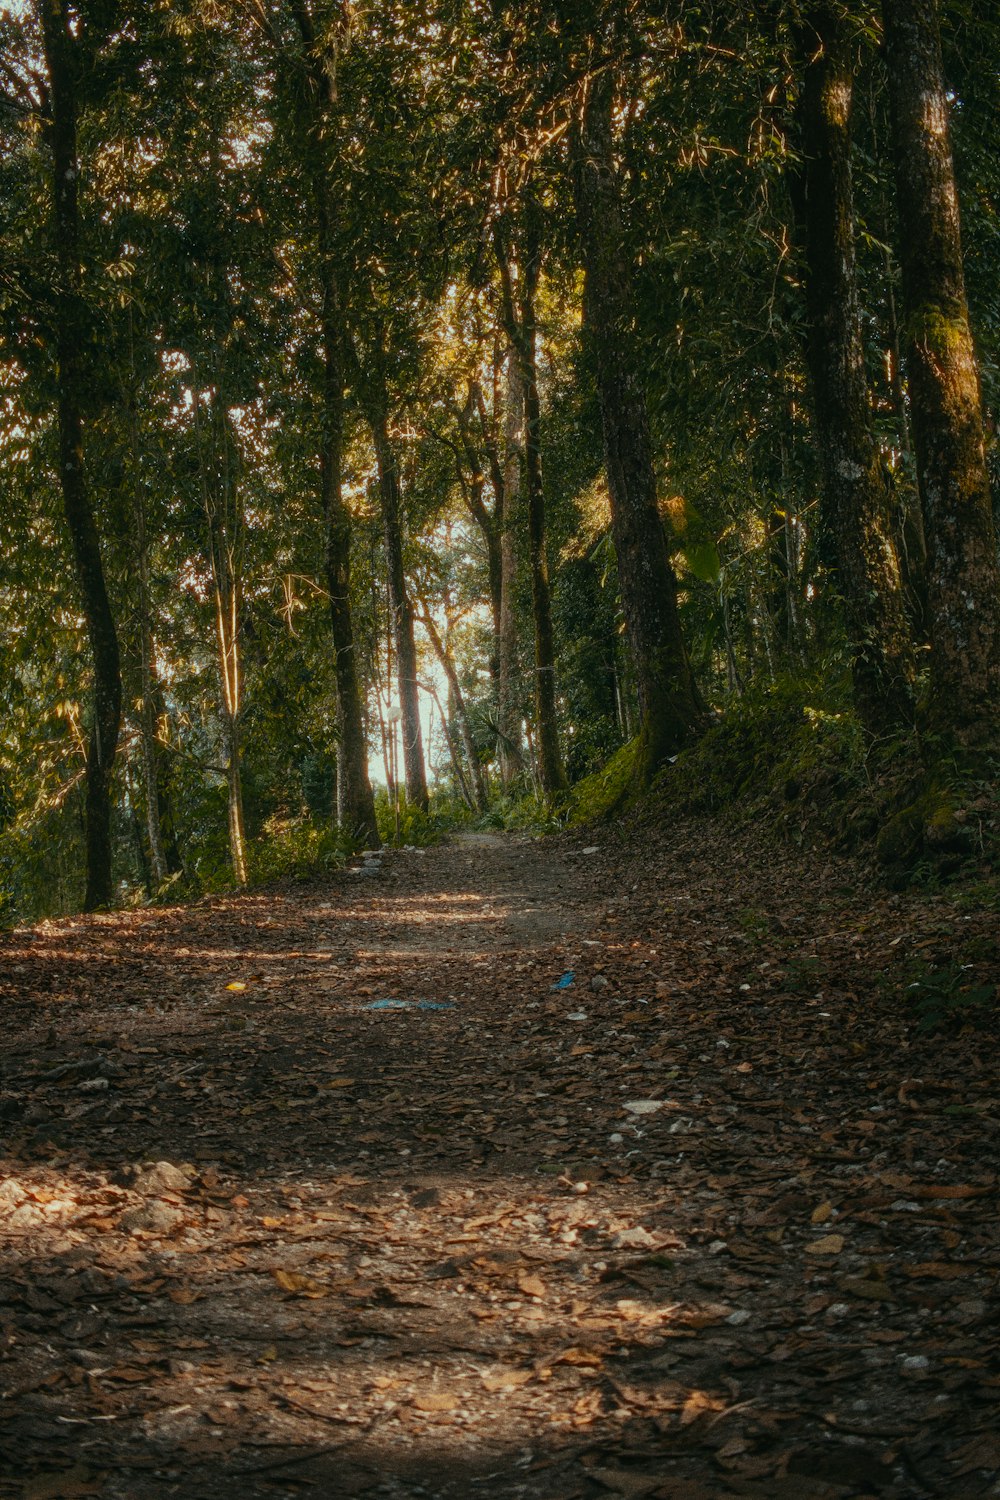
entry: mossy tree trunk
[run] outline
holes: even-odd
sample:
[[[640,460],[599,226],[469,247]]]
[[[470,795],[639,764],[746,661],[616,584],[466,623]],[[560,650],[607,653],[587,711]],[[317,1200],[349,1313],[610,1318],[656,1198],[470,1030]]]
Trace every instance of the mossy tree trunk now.
[[[931,710],[935,723],[973,744],[997,739],[997,703],[1000,692],[1000,584],[977,363],[969,323],[962,259],[959,209],[949,135],[949,104],[944,86],[936,0],[883,0],[893,137],[906,359],[917,470],[928,546],[927,588],[931,647]]]
[[[626,257],[618,180],[614,163],[612,127],[613,87],[609,72],[596,73],[582,87],[573,145],[576,214],[585,270],[584,331],[594,362],[601,409],[605,458],[623,609],[635,664],[640,714],[641,774],[647,777],[704,728],[707,717],[694,680],[678,614],[677,584],[658,507],[647,407],[636,351],[631,268]]]
[[[79,71],[79,44],[64,0],[43,0],[40,10],[44,56],[48,76],[49,132],[52,160],[52,205],[58,275],[55,291],[55,347],[57,374],[60,483],[93,664],[93,700],[86,764],[86,881],[84,909],[91,912],[112,902],[111,784],[121,725],[122,691],[118,638],[107,591],[98,531],[84,467],[83,414],[86,404],[87,375],[82,354],[87,342],[81,271],[77,129],[77,79]]]
[[[836,4],[812,5],[798,32],[804,64],[800,108],[804,160],[797,194],[804,232],[808,323],[806,349],[813,399],[814,427],[822,474],[822,526],[829,540],[851,643],[855,704],[864,726],[873,734],[886,734],[912,723],[913,654],[892,531],[891,502],[873,430],[859,309],[851,155],[851,113],[853,89],[853,44]]]

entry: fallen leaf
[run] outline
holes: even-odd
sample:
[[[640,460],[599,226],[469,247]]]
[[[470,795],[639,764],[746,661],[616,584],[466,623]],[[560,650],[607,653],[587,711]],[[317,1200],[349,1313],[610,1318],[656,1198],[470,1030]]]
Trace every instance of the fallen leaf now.
[[[817,1207],[812,1213],[810,1217],[810,1223],[814,1225],[821,1225],[829,1220],[832,1216],[834,1211],[833,1206],[830,1202],[824,1202]]]
[[[845,1278],[838,1283],[839,1289],[845,1294],[865,1300],[877,1302],[893,1300],[893,1295],[887,1281],[868,1278]]]
[[[300,1295],[309,1298],[321,1298],[327,1296],[330,1290],[329,1284],[320,1282],[308,1276],[278,1268],[273,1268],[271,1274],[282,1289],[296,1295]]]
[[[842,1252],[845,1243],[844,1236],[837,1234],[832,1234],[823,1237],[805,1246],[805,1253],[816,1256],[833,1256],[838,1255]]]
[[[531,1369],[520,1369],[510,1368],[491,1373],[484,1373],[482,1377],[482,1384],[487,1391],[492,1392],[514,1389],[525,1385],[535,1377],[535,1371]]]
[[[712,1413],[722,1410],[724,1406],[723,1402],[703,1391],[695,1390],[689,1395],[684,1404],[680,1416],[680,1425],[685,1428],[695,1422],[698,1418],[707,1413]]]
[[[524,1295],[537,1298],[544,1297],[546,1290],[545,1285],[539,1277],[529,1274],[518,1276],[517,1281],[517,1287]]]
[[[412,1404],[417,1410],[429,1413],[442,1412],[453,1410],[460,1405],[460,1400],[455,1394],[448,1392],[432,1392],[425,1395],[415,1396],[412,1400]]]
[[[104,1484],[91,1476],[89,1470],[83,1465],[76,1465],[72,1469],[59,1473],[38,1474],[25,1481],[22,1500],[76,1500],[80,1497],[100,1495]]]

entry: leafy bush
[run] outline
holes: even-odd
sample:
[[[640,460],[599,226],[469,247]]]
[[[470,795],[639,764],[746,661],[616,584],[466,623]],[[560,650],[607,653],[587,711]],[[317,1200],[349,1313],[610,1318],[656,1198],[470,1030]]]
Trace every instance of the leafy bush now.
[[[350,840],[344,832],[329,825],[318,824],[307,818],[284,820],[273,818],[267,823],[261,837],[251,842],[248,851],[248,874],[250,885],[262,884],[285,878],[308,880],[331,870],[343,867],[351,850]]]
[[[401,791],[395,808],[386,790],[381,788],[375,795],[375,808],[380,837],[383,843],[400,846],[406,845],[425,846],[439,842],[449,830],[470,823],[473,817],[464,802],[454,793],[431,793],[428,812],[408,803]]]
[[[974,966],[970,964],[952,964],[942,967],[922,966],[905,987],[904,994],[913,1012],[918,1031],[932,1032],[954,1025],[986,1020],[987,1006],[995,1010],[997,995],[994,985],[977,985],[974,981]]]

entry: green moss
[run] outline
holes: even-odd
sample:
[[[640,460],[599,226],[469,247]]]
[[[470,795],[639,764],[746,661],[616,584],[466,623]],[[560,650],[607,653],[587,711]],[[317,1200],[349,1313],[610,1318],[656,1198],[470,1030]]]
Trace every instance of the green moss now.
[[[602,769],[583,779],[570,790],[567,805],[567,820],[572,825],[585,825],[622,811],[638,796],[640,791],[639,764],[641,747],[638,740],[633,740],[618,750]]]

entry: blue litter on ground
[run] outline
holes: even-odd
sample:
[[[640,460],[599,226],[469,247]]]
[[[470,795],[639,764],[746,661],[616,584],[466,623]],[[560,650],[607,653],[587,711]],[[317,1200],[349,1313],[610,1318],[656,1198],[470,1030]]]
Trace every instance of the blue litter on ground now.
[[[571,970],[566,972],[550,987],[554,991],[565,990],[573,984],[575,977],[575,972]]]
[[[424,999],[418,1001],[389,998],[384,998],[369,1003],[364,1008],[370,1010],[378,1011],[412,1009],[416,1009],[424,1011],[442,1011],[454,1008],[454,1002],[437,1002]]]

